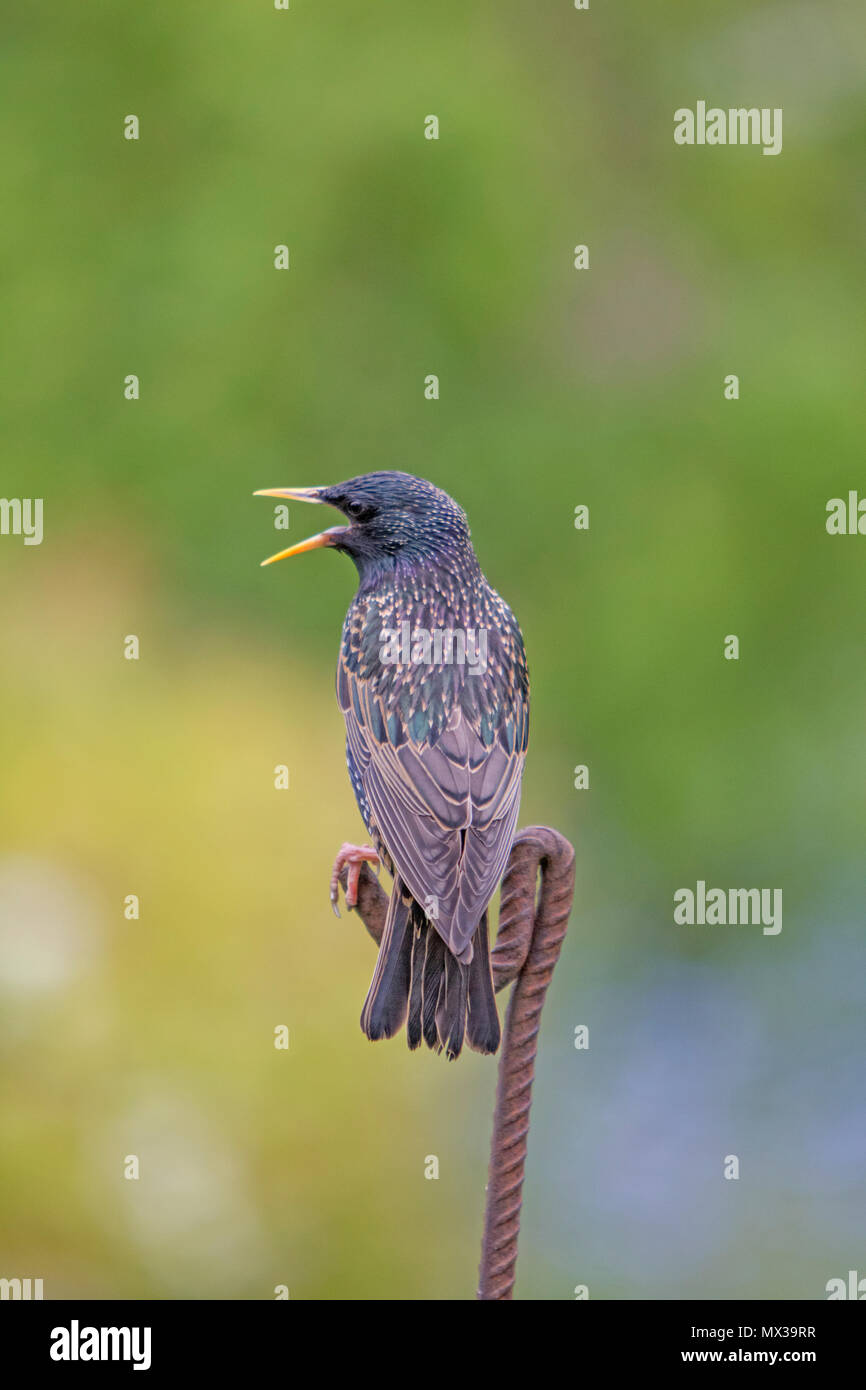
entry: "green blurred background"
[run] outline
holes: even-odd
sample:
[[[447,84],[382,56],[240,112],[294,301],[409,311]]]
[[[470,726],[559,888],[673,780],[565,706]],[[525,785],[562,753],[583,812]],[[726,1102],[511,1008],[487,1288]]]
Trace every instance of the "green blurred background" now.
[[[578,847],[576,911],[543,1019],[517,1288],[519,1297],[694,1297],[823,1297],[826,1280],[864,1266],[863,1113],[864,539],[825,534],[826,500],[865,486],[863,447],[866,19],[854,2],[552,4],[310,3],[63,4],[34,1],[4,14],[0,66],[3,496],[45,498],[45,543],[0,537],[0,1276],[43,1277],[46,1297],[268,1297],[283,1283],[294,1298],[467,1297],[474,1291],[495,1065],[469,1054],[453,1065],[395,1042],[371,1047],[357,1025],[375,954],[357,918],[332,919],[326,881],[338,844],[363,834],[346,773],[332,670],[355,570],[328,553],[261,571],[258,561],[287,542],[254,487],[323,483],[388,466],[431,477],[466,507],[483,568],[519,614],[531,659],[535,719],[520,822],[557,825]],[[784,108],[784,152],[675,147],[672,112],[697,102]],[[784,929],[674,927],[672,894],[696,882],[784,889]],[[290,540],[319,522],[292,508]],[[590,270],[572,269],[574,244],[590,245]],[[740,661],[722,659],[725,634],[740,636]],[[290,245],[291,270],[272,268],[276,244]],[[727,1153],[740,1156],[740,1181],[722,1179]],[[740,401],[723,399],[723,378],[740,375]],[[128,893],[141,895],[141,920],[123,918]],[[122,659],[128,633],[140,636],[140,661]],[[140,375],[141,400],[123,399],[127,374]],[[123,140],[123,117],[135,113],[142,138]],[[576,504],[590,506],[590,530],[573,529]],[[441,399],[424,400],[426,374],[440,376]],[[427,114],[440,117],[439,142],[422,138]],[[290,1027],[289,1053],[274,1050],[276,1025]],[[290,767],[290,790],[273,789],[277,763]],[[572,787],[578,763],[590,766],[590,790]],[[576,1025],[590,1026],[590,1050],[574,1050]],[[140,1156],[140,1181],[122,1176],[129,1153]]]

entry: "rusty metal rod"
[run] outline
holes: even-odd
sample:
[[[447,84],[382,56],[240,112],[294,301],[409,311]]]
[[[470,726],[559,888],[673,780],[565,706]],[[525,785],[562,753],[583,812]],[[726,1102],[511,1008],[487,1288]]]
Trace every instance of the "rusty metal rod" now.
[[[547,827],[533,827],[517,833],[502,886],[499,928],[492,956],[494,983],[497,992],[515,981],[506,1016],[495,1106],[483,1241],[477,1297],[482,1300],[509,1300],[513,1296],[533,1079],[542,1007],[567,927],[574,890],[574,848],[561,834]]]
[[[495,991],[515,983],[506,1014],[497,1087],[477,1298],[481,1300],[509,1300],[513,1297],[532,1086],[542,1007],[566,931],[574,890],[574,849],[560,833],[546,827],[531,827],[517,833],[502,885],[499,927],[491,958]],[[357,910],[376,945],[380,944],[387,907],[387,894],[365,864],[360,875]]]

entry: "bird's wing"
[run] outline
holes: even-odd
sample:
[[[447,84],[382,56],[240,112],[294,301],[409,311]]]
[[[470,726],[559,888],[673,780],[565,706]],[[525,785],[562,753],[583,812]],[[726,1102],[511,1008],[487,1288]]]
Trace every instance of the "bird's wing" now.
[[[525,730],[525,712],[520,708],[498,722],[501,727],[485,729],[487,743],[462,703],[453,703],[441,734],[419,740],[410,736],[404,721],[393,716],[375,683],[340,659],[336,692],[346,720],[348,751],[362,782],[371,815],[396,869],[457,958],[471,959],[471,941],[478,924],[504,872],[517,823],[526,734],[515,739],[514,729]]]

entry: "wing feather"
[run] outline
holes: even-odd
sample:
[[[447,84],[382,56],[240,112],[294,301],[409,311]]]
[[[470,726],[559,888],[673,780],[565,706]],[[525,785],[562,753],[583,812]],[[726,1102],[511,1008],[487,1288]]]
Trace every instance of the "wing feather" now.
[[[487,586],[480,599],[491,635],[489,665],[481,680],[455,665],[433,667],[423,672],[385,665],[380,657],[383,628],[406,616],[429,628],[482,627],[478,615],[437,609],[442,596],[429,591],[418,608],[395,614],[391,597],[376,594],[355,602],[347,618],[337,677],[337,695],[347,726],[347,757],[363,813],[389,853],[395,869],[454,955],[463,962],[471,960],[473,935],[504,872],[516,827],[528,729],[528,678],[520,631],[505,602]]]
[[[424,906],[452,953],[460,960],[470,961],[472,937],[503,873],[512,844],[519,807],[524,752],[506,753],[497,742],[487,749],[458,708],[445,734],[433,746],[406,741],[396,747],[387,739],[374,738],[371,726],[357,717],[365,702],[351,693],[363,682],[350,673],[344,713],[349,754],[360,774],[371,816],[397,870],[418,902]]]

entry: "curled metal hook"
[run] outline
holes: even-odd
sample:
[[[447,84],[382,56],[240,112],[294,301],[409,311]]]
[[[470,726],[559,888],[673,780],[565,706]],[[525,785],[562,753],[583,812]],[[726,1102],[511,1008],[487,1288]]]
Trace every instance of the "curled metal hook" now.
[[[498,935],[490,956],[496,992],[514,983],[506,1014],[500,1058],[487,1191],[484,1231],[477,1297],[481,1300],[510,1300],[513,1294],[532,1088],[542,1007],[566,931],[573,896],[575,871],[573,847],[560,833],[547,827],[533,827],[517,832],[502,885]],[[365,864],[359,879],[357,910],[376,945],[381,942],[388,896]]]

